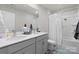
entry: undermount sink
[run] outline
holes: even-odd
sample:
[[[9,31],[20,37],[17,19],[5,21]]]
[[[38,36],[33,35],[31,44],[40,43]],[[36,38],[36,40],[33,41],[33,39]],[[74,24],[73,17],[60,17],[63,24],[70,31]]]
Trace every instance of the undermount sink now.
[[[15,34],[15,36],[4,37],[0,39],[1,40],[15,40],[13,39],[17,40],[15,39],[21,39],[26,37],[30,37],[32,35],[33,36],[39,32],[35,33],[28,34],[24,34],[21,32],[19,32]]]
[[[0,40],[2,41],[7,40],[13,40],[25,38],[27,36],[21,36],[23,35],[17,36],[19,35],[12,37],[1,38]]]
[[[13,38],[23,38],[27,36],[25,36],[16,36]]]

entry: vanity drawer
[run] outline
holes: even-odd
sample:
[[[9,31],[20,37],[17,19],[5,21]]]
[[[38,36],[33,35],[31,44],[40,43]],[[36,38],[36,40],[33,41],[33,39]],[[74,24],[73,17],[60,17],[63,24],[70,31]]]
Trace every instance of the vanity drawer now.
[[[34,43],[29,46],[24,48],[23,49],[16,52],[13,54],[35,54],[35,44]]]
[[[34,43],[35,43],[35,39],[29,39],[29,40],[17,43],[17,44],[12,45],[7,48],[9,48],[9,52],[12,53],[13,53],[25,47]]]

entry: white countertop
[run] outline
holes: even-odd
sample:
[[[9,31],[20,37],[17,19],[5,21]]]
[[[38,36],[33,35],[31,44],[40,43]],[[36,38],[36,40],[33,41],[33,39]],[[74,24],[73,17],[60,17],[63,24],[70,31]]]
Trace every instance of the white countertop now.
[[[8,39],[0,39],[0,48],[13,44],[26,40],[37,37],[48,33],[42,32],[38,32],[40,33],[33,33],[29,35],[22,35],[24,34],[16,35],[15,37]]]

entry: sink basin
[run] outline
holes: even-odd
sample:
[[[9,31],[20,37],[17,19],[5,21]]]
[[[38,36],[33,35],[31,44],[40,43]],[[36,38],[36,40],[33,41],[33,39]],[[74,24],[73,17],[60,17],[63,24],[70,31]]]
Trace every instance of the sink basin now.
[[[9,39],[22,39],[26,37],[26,36],[19,35],[21,36],[16,36],[12,38]]]
[[[4,41],[9,40],[13,40],[25,38],[27,36],[20,35],[18,35],[13,37],[1,38],[0,41],[3,41],[6,40]]]

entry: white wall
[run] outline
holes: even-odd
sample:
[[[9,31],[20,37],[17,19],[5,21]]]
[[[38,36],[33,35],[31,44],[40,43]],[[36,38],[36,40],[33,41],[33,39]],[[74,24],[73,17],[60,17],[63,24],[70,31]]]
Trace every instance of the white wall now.
[[[48,32],[48,18],[49,20],[48,15],[48,10],[38,5],[29,5],[32,7],[36,9],[38,9],[36,10],[40,13],[37,14],[39,14],[37,22],[38,22],[38,27],[39,27],[41,31],[46,32]]]
[[[41,31],[46,32],[48,32],[48,11],[45,9],[39,6],[39,14],[38,23],[38,27],[39,27]]]

